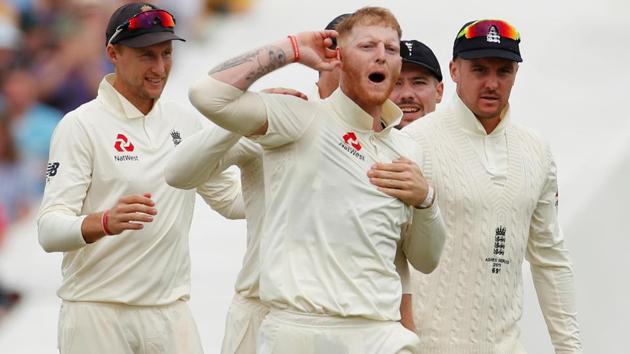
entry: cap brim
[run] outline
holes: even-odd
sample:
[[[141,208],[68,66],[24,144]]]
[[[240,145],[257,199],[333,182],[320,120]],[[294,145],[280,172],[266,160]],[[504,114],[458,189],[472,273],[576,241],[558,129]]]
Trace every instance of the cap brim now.
[[[180,38],[172,32],[168,31],[164,31],[160,32],[153,32],[147,33],[134,37],[121,40],[115,44],[121,44],[129,47],[136,48],[140,48],[149,46],[171,40],[176,40],[185,41],[185,39]]]
[[[417,65],[425,69],[432,75],[440,82],[442,81],[442,77],[432,68],[428,65],[422,62],[412,60],[403,58],[403,60],[402,58],[403,63],[408,63]]]
[[[485,49],[464,51],[457,54],[457,57],[460,57],[464,59],[469,59],[492,58],[500,58],[509,60],[517,62],[523,62],[521,56],[513,52],[500,49],[490,48]]]

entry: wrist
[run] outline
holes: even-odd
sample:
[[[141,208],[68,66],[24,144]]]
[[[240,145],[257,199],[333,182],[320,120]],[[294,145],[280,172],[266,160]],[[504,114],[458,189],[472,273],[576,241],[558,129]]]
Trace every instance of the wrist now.
[[[424,200],[420,205],[416,206],[416,208],[421,209],[426,209],[432,206],[435,200],[435,192],[434,188],[430,185],[429,184],[427,192],[427,195]]]
[[[288,38],[290,42],[293,52],[293,62],[299,62],[300,58],[301,58],[300,53],[299,47],[297,39],[295,35],[288,35]]]
[[[107,209],[102,213],[101,220],[101,224],[103,231],[105,234],[106,235],[111,235],[113,234],[110,230],[108,226],[109,220],[109,209]]]

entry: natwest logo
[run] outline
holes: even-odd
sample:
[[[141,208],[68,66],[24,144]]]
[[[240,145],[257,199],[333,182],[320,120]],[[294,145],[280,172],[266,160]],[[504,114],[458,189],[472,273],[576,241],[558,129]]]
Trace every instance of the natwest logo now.
[[[117,151],[122,152],[130,152],[134,151],[134,146],[124,134],[119,133],[115,141],[114,147]]]
[[[355,150],[360,151],[362,147],[359,142],[358,144],[357,138],[354,132],[347,132],[343,137],[345,144],[350,144]]]
[[[361,144],[358,141],[356,134],[353,132],[348,132],[342,136],[343,141],[339,141],[338,145],[352,155],[360,160],[365,161],[365,156],[359,152],[362,148]]]

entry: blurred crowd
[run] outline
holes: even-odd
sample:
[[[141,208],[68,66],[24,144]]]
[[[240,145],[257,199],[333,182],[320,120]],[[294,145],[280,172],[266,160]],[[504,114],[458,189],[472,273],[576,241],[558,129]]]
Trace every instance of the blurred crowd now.
[[[28,216],[38,205],[43,191],[49,145],[53,130],[63,115],[95,97],[101,77],[114,70],[105,56],[105,28],[110,15],[118,6],[131,1],[115,0],[0,0],[0,251],[11,225]],[[204,29],[213,15],[224,15],[248,10],[251,0],[200,0],[172,1],[149,1],[172,9],[180,32],[192,39],[203,38]],[[0,278],[0,318],[19,301],[20,293],[4,287]]]

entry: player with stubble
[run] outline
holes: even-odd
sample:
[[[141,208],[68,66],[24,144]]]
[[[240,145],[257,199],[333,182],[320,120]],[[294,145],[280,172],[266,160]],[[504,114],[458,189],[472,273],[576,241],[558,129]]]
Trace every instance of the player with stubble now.
[[[244,54],[217,67],[190,89],[190,98],[195,107],[223,128],[251,138],[263,147],[266,211],[260,248],[260,298],[272,307],[262,325],[258,345],[258,354],[278,354],[302,352],[317,354],[350,352],[365,353],[418,353],[418,338],[399,323],[400,315],[401,283],[394,260],[400,247],[413,266],[423,272],[431,272],[438,264],[444,236],[444,226],[432,188],[424,179],[420,170],[419,147],[404,134],[394,128],[402,119],[402,111],[387,99],[400,72],[401,60],[399,50],[401,30],[396,19],[387,9],[368,7],[359,10],[341,22],[335,31],[304,32]],[[292,62],[297,62],[319,71],[341,67],[340,87],[324,101],[312,102],[284,95],[264,95],[246,91],[258,78]],[[335,36],[339,42],[337,51],[329,49]],[[392,163],[390,169],[375,171],[383,163]]]

